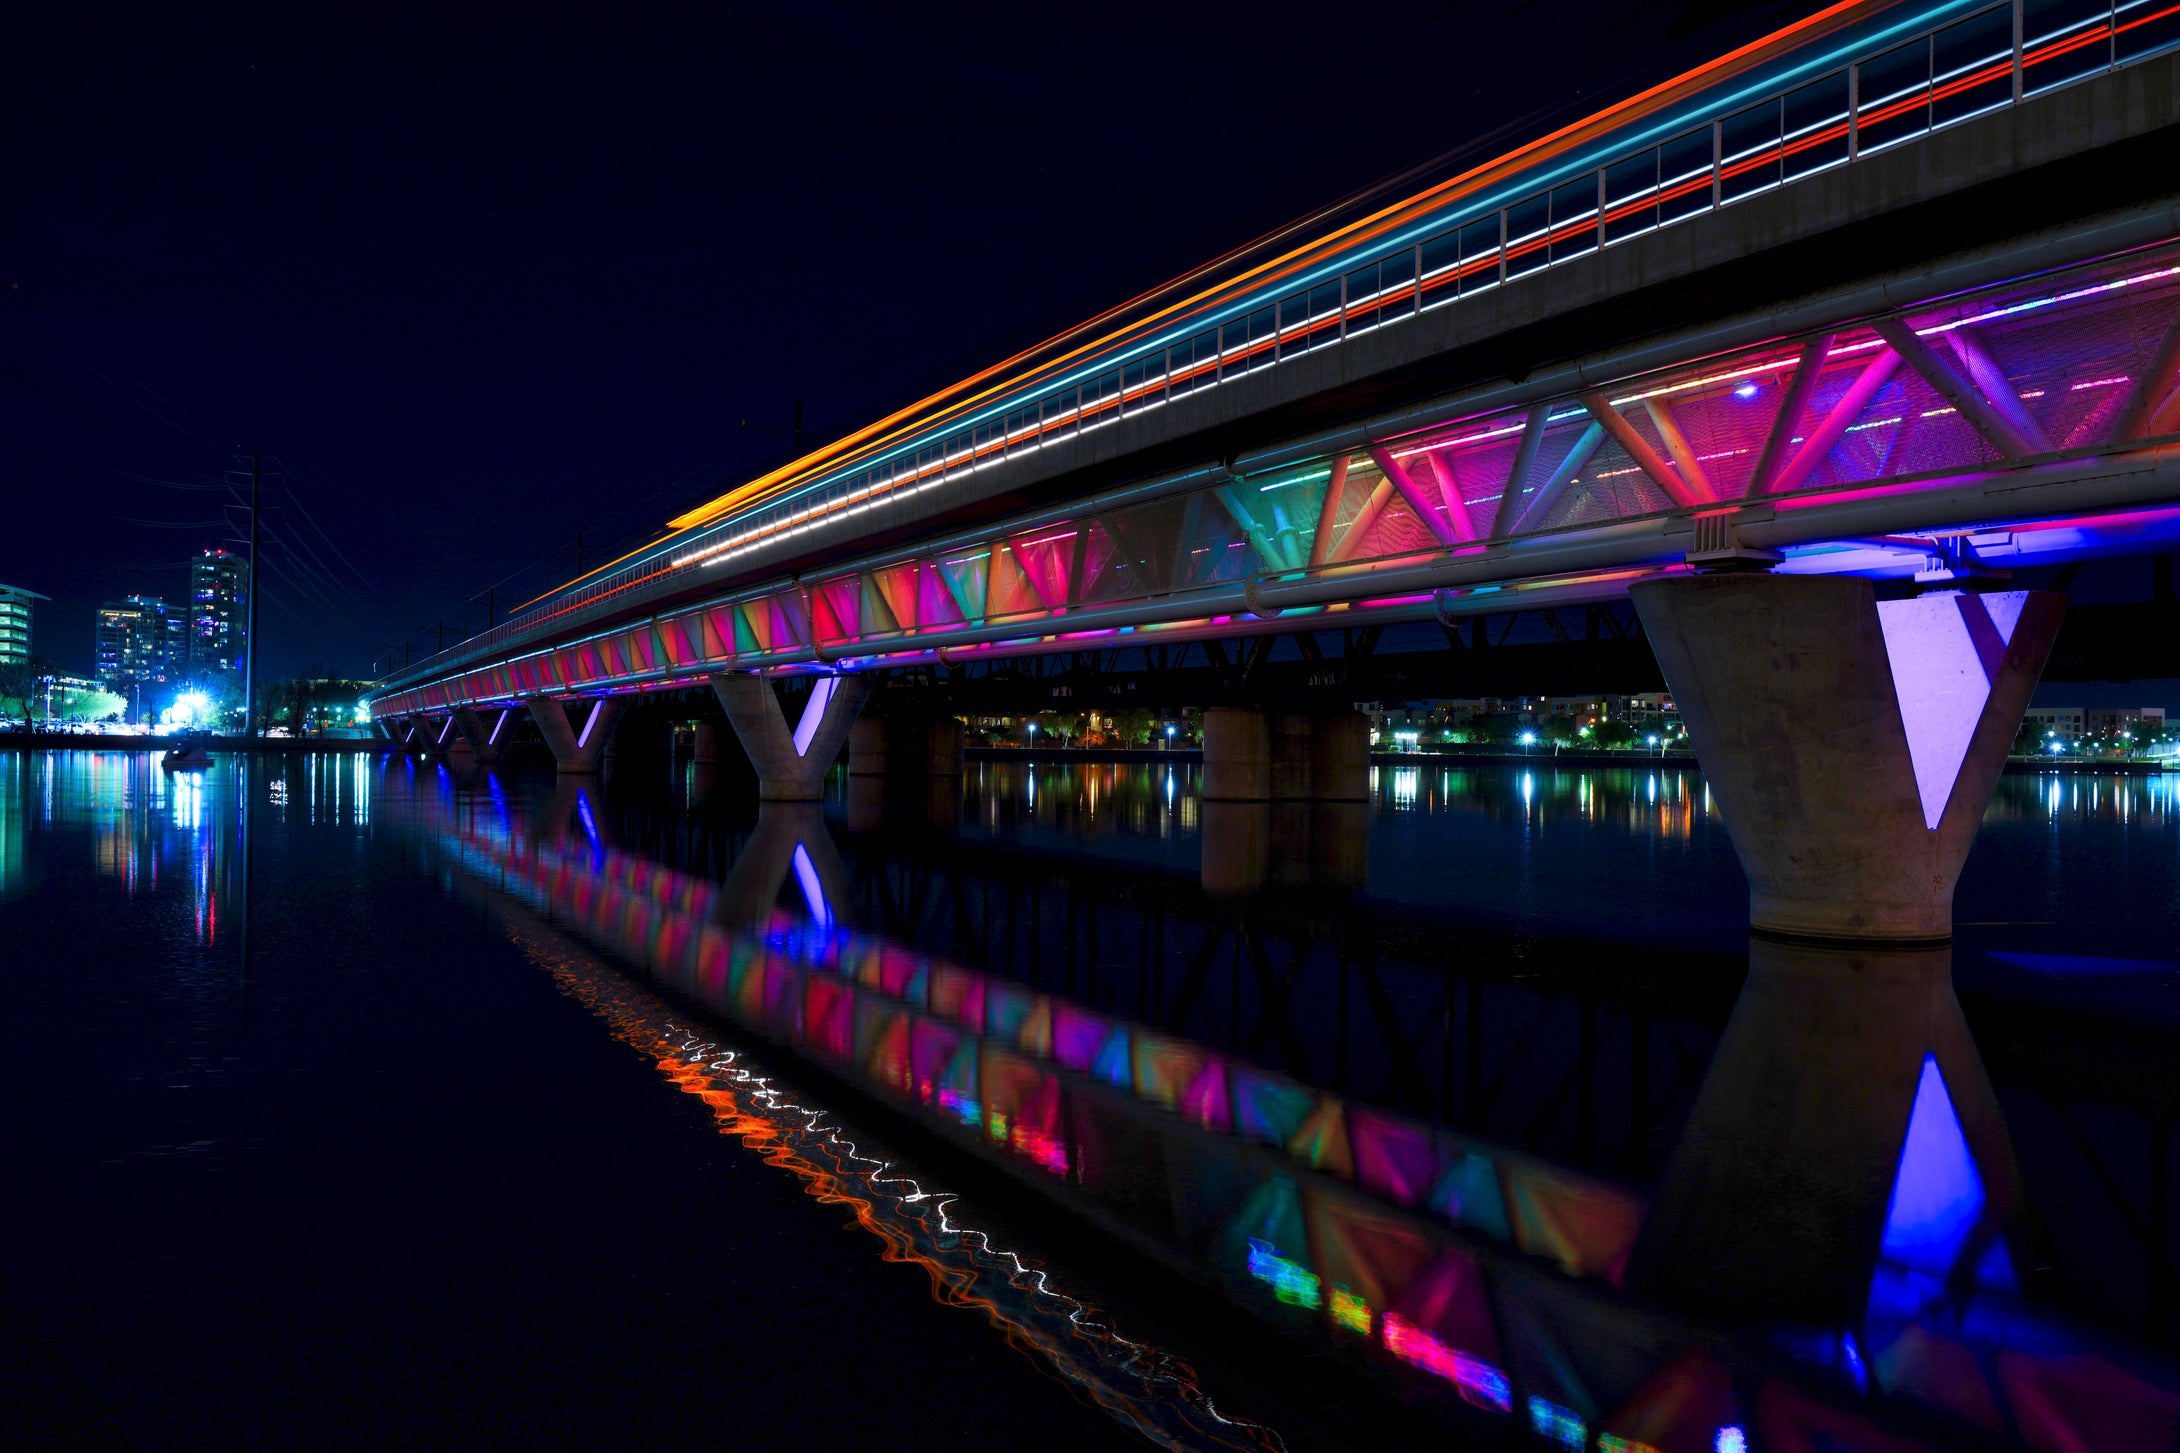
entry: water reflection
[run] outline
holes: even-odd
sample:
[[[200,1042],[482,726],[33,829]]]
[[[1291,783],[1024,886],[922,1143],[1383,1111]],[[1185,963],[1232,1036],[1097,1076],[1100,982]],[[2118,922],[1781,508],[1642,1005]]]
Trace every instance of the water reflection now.
[[[1663,1168],[1646,1187],[1398,1108],[1403,1094],[1359,1099],[1334,1084],[1266,1064],[1279,1032],[1220,1043],[1175,1032],[1168,1013],[1131,1017],[1074,988],[1075,939],[1088,927],[1068,908],[1066,987],[994,971],[857,926],[882,895],[861,852],[849,863],[816,811],[766,809],[719,880],[603,843],[577,802],[581,830],[453,810],[429,826],[466,870],[730,1023],[920,1119],[928,1132],[1043,1186],[1076,1213],[1439,1411],[1453,1427],[1512,1427],[1555,1446],[1895,1448],[1986,1436],[2033,1447],[2168,1448],[2180,1411],[2173,1369],[2056,1313],[2038,1295],[2048,1258],[2003,1113],[1953,990],[1951,952],[1861,954],[1752,943],[1746,981]],[[1589,822],[1682,839],[1709,813],[1699,781],[1659,770],[1609,779],[1523,772],[1439,798],[1439,811],[1500,812],[1533,826],[1557,803]],[[1230,823],[1203,814],[1204,884],[1216,892],[1220,858],[1269,858],[1270,809],[1251,808]],[[1074,796],[1084,821],[1127,797],[1126,776]],[[1286,1005],[1276,972],[1257,976],[1260,1025]],[[1024,831],[1035,829],[1033,776],[1020,785]],[[1587,1019],[1577,1076],[1596,1076]],[[1450,997],[1442,1030],[1450,1069],[1454,1040]]]
[[[239,923],[245,891],[243,817],[248,781],[246,767],[231,760],[205,772],[166,774],[155,756],[138,753],[0,753],[0,897],[23,891],[35,871],[31,837],[87,836],[91,868],[130,895],[156,895],[173,900],[191,922],[195,939],[207,948],[220,941],[224,926]]]

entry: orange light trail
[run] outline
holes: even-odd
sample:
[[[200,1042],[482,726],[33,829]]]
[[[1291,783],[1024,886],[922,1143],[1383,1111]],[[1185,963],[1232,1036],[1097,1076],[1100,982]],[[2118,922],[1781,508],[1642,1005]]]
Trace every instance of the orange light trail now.
[[[669,521],[673,532],[701,525],[797,482],[824,467],[840,464],[900,440],[909,432],[940,424],[1009,390],[1034,384],[1057,370],[1159,323],[1178,321],[1243,289],[1280,282],[1336,250],[1375,240],[1421,211],[1476,192],[1521,169],[1545,163],[1655,108],[1665,106],[1773,59],[1776,55],[1890,7],[1890,0],[1844,0],[1582,119],[1259,263],[1233,278],[1189,294],[1120,329],[1109,331],[1045,360],[1027,372],[979,389],[997,375],[1192,281],[1228,260],[1262,245],[1264,238],[1172,279],[772,471]]]

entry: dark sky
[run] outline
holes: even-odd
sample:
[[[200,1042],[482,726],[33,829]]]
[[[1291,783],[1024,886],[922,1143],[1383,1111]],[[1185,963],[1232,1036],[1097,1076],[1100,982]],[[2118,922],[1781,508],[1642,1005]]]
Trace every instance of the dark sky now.
[[[645,15],[618,6],[562,19],[506,8],[295,7],[253,16],[59,7],[10,25],[0,72],[0,499],[0,581],[42,591],[37,649],[69,670],[89,668],[92,609],[125,591],[180,593],[184,556],[224,535],[217,483],[238,445],[279,458],[261,635],[266,671],[364,671],[405,635],[428,647],[433,620],[482,619],[464,599],[497,583],[503,606],[572,574],[579,530],[594,563],[713,489],[787,457],[786,438],[737,427],[742,417],[784,431],[799,396],[814,436],[841,432],[1333,198],[1511,125],[1513,142],[1814,8],[1795,5],[1450,5],[1382,0],[1364,6],[998,6],[937,12],[818,3]]]

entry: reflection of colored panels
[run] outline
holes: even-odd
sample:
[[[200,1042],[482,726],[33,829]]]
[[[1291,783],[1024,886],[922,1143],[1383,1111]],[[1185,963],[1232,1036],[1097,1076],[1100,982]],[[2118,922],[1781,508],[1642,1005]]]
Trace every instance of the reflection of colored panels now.
[[[1243,1136],[1284,1148],[1317,1106],[1318,1094],[1291,1081],[1238,1064],[1232,1070],[1232,1105],[1235,1128]]]
[[[981,1080],[987,1128],[992,1139],[1057,1175],[1066,1176],[1071,1167],[1061,1114],[1062,1098],[1058,1077],[1027,1060],[987,1046],[982,1053]]]
[[[1316,1267],[1329,1289],[1345,1289],[1375,1309],[1384,1310],[1432,1258],[1434,1247],[1414,1221],[1370,1209],[1348,1198],[1313,1191],[1305,1193],[1305,1205],[1314,1241]]]
[[[736,961],[730,972],[730,1012],[745,1023],[755,1025],[762,1023],[765,998],[765,969],[770,956],[752,944],[737,947]]]
[[[1525,1251],[1550,1258],[1572,1276],[1601,1276],[1618,1286],[1643,1215],[1643,1204],[1633,1196],[1596,1183],[1580,1181],[1533,1163],[1521,1162],[1503,1166],[1509,1212],[1516,1243]]]
[[[929,985],[929,1005],[931,1012],[972,1031],[980,1032],[984,1028],[985,982],[982,976],[957,966],[938,964],[933,967]]]
[[[1437,1178],[1438,1158],[1429,1131],[1420,1125],[1357,1109],[1349,1111],[1348,1126],[1357,1182],[1404,1206],[1413,1206],[1423,1199]]]
[[[994,980],[983,988],[983,1028],[993,1039],[1018,1046],[1023,1024],[1038,1002],[1038,996],[1027,989]],[[1031,1054],[1038,1054],[1039,1050],[1031,1050]]]
[[[1139,1029],[1134,1036],[1134,1084],[1139,1095],[1170,1110],[1178,1108],[1182,1094],[1211,1059],[1209,1051],[1191,1042]]]
[[[854,1043],[851,1056],[857,1064],[869,1069],[883,1039],[898,1025],[905,1036],[906,1015],[897,1006],[869,995],[857,995],[854,1002]]]
[[[801,1001],[800,975],[794,964],[775,957],[767,962],[765,970],[763,1021],[768,1028],[785,1037],[794,1038],[799,1028]]]
[[[1323,1304],[1322,1282],[1315,1270],[1299,1189],[1292,1178],[1275,1174],[1254,1189],[1218,1243],[1215,1264],[1221,1283],[1263,1312],[1297,1321],[1312,1320]]]
[[[2053,1356],[2008,1349],[1997,1354],[1997,1372],[2020,1428],[2031,1446],[2046,1449],[2119,1449],[2180,1446],[2180,1395],[2171,1387],[2158,1386],[2100,1356],[2086,1351]]]
[[[986,1030],[994,1039],[1037,1057],[1048,1057],[1051,1053],[1051,1013],[1049,1003],[1041,994],[992,980],[986,987]]]
[[[1478,1230],[1503,1242],[1512,1238],[1496,1163],[1489,1153],[1455,1146],[1450,1150],[1448,1163],[1427,1194],[1426,1205],[1456,1224]]]
[[[803,1043],[809,1050],[837,1061],[852,1059],[855,1047],[854,1018],[854,997],[851,989],[836,978],[811,973],[804,984],[803,1022]]]
[[[1881,1431],[1867,1419],[1818,1402],[1780,1380],[1770,1379],[1757,1397],[1758,1423],[1766,1447],[1777,1449],[1823,1449],[1849,1453],[1927,1453],[1928,1444]],[[2032,1442],[2031,1446],[2053,1449],[2091,1448],[2099,1445],[2087,1443]]]
[[[889,946],[881,950],[878,987],[884,992],[911,1004],[922,1006],[928,983],[925,961],[921,957],[900,949]]]
[[[1338,1099],[1322,1095],[1315,1109],[1310,1112],[1289,1139],[1286,1148],[1288,1153],[1321,1171],[1346,1179],[1353,1177],[1353,1163],[1344,1107]]]
[[[1713,1453],[1719,1428],[1740,1425],[1742,1419],[1728,1371],[1713,1357],[1701,1351],[1690,1351],[1662,1367],[1604,1421],[1603,1433],[1628,1445],[1647,1446],[1661,1453]]]
[[[1201,1127],[1222,1132],[1232,1128],[1224,1060],[1192,1042],[1138,1029],[1134,1033],[1133,1073],[1136,1092]]]
[[[1482,1270],[1475,1258],[1457,1249],[1440,1246],[1432,1260],[1412,1276],[1405,1287],[1389,1299],[1389,1310],[1445,1345],[1500,1367],[1505,1363]]]
[[[928,1102],[933,1099],[963,1045],[963,1037],[954,1030],[928,1020],[918,1019],[913,1023],[910,1036],[911,1072],[918,1097]]]
[[[1157,1112],[1115,1095],[1094,1092],[1068,1095],[1064,1099],[1077,1166],[1076,1181],[1100,1207],[1161,1242],[1170,1242],[1176,1233],[1163,1139],[1171,1131],[1169,1122],[1161,1124]]]
[[[730,951],[727,939],[716,927],[707,926],[700,936],[696,957],[696,992],[705,1002],[717,1004],[725,994]]]
[[[1131,1083],[1132,1073],[1128,1051],[1129,1034],[1126,1028],[1070,1004],[1056,1003],[1053,1007],[1052,1032],[1052,1054],[1064,1067],[1095,1076],[1105,1082],[1125,1087]]]

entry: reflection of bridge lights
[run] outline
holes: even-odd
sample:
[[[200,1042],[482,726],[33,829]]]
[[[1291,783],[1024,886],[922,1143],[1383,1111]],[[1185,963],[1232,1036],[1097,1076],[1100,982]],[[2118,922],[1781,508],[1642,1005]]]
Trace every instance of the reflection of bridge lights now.
[[[1579,1452],[1587,1446],[1588,1432],[1586,1425],[1577,1413],[1541,1397],[1532,1396],[1527,1400],[1532,1428],[1539,1438],[1552,1445]]]
[[[1494,1412],[1508,1413],[1512,1407],[1510,1384],[1504,1373],[1493,1365],[1453,1349],[1428,1332],[1390,1311],[1384,1318],[1384,1343],[1388,1351],[1417,1367],[1454,1383],[1464,1400]]]
[[[1317,1275],[1299,1264],[1279,1255],[1273,1247],[1258,1238],[1250,1237],[1247,1268],[1251,1276],[1268,1284],[1279,1302],[1314,1310],[1322,1304],[1321,1283]]]

